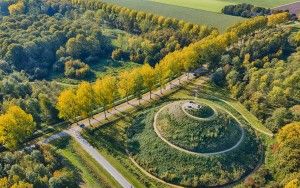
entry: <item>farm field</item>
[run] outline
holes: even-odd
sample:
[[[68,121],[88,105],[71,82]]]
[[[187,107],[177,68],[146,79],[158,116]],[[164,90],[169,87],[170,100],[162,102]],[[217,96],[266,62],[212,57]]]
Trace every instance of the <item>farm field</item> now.
[[[228,3],[233,3],[237,4],[242,3],[247,3],[252,4],[254,5],[268,8],[272,8],[285,4],[296,2],[296,0],[220,0]]]
[[[134,9],[152,13],[168,17],[171,17],[197,24],[205,24],[205,25],[217,28],[223,33],[228,27],[233,25],[246,19],[243,18],[226,15],[214,12],[202,10],[191,8],[183,7],[172,5],[164,4],[156,2],[141,0],[103,0],[106,2],[117,4],[123,6]]]
[[[149,0],[151,1],[166,4],[173,5],[190,8],[202,10],[205,10],[215,12],[221,12],[221,10],[224,6],[232,4],[236,4],[234,3],[228,2],[220,0]]]

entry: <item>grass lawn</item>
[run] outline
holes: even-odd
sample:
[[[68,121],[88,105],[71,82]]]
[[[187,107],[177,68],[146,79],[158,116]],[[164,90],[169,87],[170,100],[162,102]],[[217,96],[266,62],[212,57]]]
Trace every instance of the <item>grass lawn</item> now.
[[[220,0],[225,2],[228,3],[233,3],[237,4],[242,3],[247,3],[252,4],[258,6],[269,8],[271,8],[279,6],[285,4],[296,2],[298,0]]]
[[[212,27],[217,27],[222,33],[230,26],[236,23],[244,20],[244,18],[226,15],[214,12],[185,7],[181,6],[177,6],[169,4],[165,4],[151,1],[143,0],[103,0],[103,1],[116,4],[130,8],[144,11],[153,13],[159,15],[176,18],[180,20],[184,20],[189,22],[199,24],[203,24]]]
[[[232,4],[235,4],[233,3],[220,0],[149,0],[151,1],[166,4],[173,5],[190,8],[196,9],[209,11],[216,12],[221,12],[221,10],[224,6]]]
[[[124,70],[128,70],[141,65],[140,64],[132,62],[116,61],[109,59],[99,59],[98,63],[91,64],[90,67],[92,74],[89,78],[85,79],[85,81],[94,82],[97,78],[102,77],[106,75],[116,75],[120,72]],[[73,86],[79,84],[82,80],[67,78],[62,74],[55,74],[57,75],[52,75],[50,79],[63,86],[69,86],[67,87]]]
[[[109,174],[87,153],[81,148],[81,146],[72,139],[68,138],[63,138],[52,143],[57,148],[57,152],[61,155],[73,166],[74,170],[79,171],[83,182],[82,183],[81,187],[94,188],[121,188],[121,186],[115,181],[113,177]]]

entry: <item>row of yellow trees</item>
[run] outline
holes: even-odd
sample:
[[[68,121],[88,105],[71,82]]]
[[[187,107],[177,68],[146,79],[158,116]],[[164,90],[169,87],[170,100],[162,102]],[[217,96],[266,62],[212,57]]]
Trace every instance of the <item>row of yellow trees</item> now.
[[[57,108],[59,111],[59,117],[68,120],[76,120],[77,116],[88,117],[92,116],[92,112],[101,105],[106,113],[107,108],[113,106],[114,102],[119,99],[124,98],[128,101],[129,96],[133,95],[140,99],[144,90],[150,91],[150,96],[153,89],[159,84],[161,91],[167,82],[180,75],[204,64],[207,64],[210,69],[213,70],[218,67],[219,59],[226,50],[229,45],[237,41],[239,37],[253,32],[259,28],[265,27],[270,24],[270,20],[274,23],[274,19],[268,19],[267,17],[257,17],[236,25],[223,34],[213,33],[209,36],[180,50],[174,52],[167,55],[153,68],[148,64],[145,64],[141,67],[121,72],[118,76],[106,76],[98,80],[92,84],[85,82],[81,83],[76,90],[72,89],[68,89],[62,92],[58,98]],[[273,17],[284,17],[286,13],[282,13]]]
[[[87,117],[91,117],[94,110],[96,110],[99,106],[103,107],[105,115],[106,117],[106,111],[108,107],[112,107],[117,100],[122,98],[126,98],[127,103],[130,96],[134,95],[140,100],[142,97],[142,95],[145,90],[150,91],[150,99],[152,96],[152,91],[158,83],[161,87],[161,93],[167,79],[172,77],[168,74],[176,75],[179,71],[177,67],[173,67],[173,70],[177,73],[171,73],[171,71],[166,71],[164,66],[161,64],[157,64],[156,68],[152,68],[149,64],[144,64],[143,66],[122,72],[116,76],[107,75],[99,79],[94,83],[83,82],[79,85],[77,89],[67,89],[62,92],[58,98],[57,107],[59,111],[59,117],[68,120],[75,120],[79,116],[86,118]]]

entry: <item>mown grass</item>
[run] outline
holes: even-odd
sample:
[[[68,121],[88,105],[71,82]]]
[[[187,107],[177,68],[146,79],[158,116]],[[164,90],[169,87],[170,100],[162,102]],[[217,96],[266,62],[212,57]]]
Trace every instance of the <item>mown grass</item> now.
[[[72,139],[67,137],[51,142],[57,148],[57,152],[65,158],[69,163],[73,165],[77,169],[72,169],[80,172],[79,173],[83,181],[80,187],[95,188],[121,188],[121,187],[108,172],[101,167],[88,153],[86,153],[78,143]]]
[[[226,15],[214,12],[185,7],[159,3],[151,1],[143,0],[103,0],[106,2],[117,4],[130,8],[147,12],[150,12],[159,15],[176,18],[180,20],[184,20],[193,23],[199,24],[203,24],[211,27],[215,27],[219,29],[219,31],[223,32],[230,26],[241,21],[245,20],[244,18]]]
[[[227,5],[234,4],[234,3],[224,1],[220,0],[149,0],[152,1],[165,4],[173,5],[190,8],[203,10],[215,12],[221,12],[222,8]]]

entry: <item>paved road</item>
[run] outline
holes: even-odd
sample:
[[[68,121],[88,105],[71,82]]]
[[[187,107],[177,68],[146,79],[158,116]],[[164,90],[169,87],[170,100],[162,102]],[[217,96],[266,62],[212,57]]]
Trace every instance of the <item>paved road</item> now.
[[[104,112],[94,115],[92,119],[85,119],[76,123],[72,124],[70,128],[61,132],[51,136],[39,143],[49,143],[49,142],[64,136],[69,135],[73,137],[82,147],[85,151],[91,155],[104,169],[108,171],[108,172],[122,187],[127,188],[133,188],[133,185],[130,184],[107,160],[92,146],[79,134],[83,130],[77,124],[83,124],[87,127],[99,124],[99,122],[105,121],[107,122]],[[113,116],[122,115],[122,113],[134,108],[140,105],[140,103],[143,105],[151,102],[155,100],[159,100],[161,97],[169,94],[176,89],[176,87],[184,83],[187,83],[195,78],[190,74],[190,76],[184,75],[168,83],[166,87],[162,91],[162,95],[160,89],[153,91],[151,97],[149,92],[143,95],[141,102],[136,98],[129,101],[129,103],[126,102],[119,105],[114,108],[110,109],[108,114],[107,112],[107,119]]]
[[[122,187],[126,188],[130,188],[134,187],[122,176],[122,174],[117,171],[101,154],[92,146],[81,136],[79,132],[68,129],[70,130],[66,130],[65,132],[73,137],[82,147],[88,153],[96,160],[96,162],[100,164],[111,176],[115,178]]]

